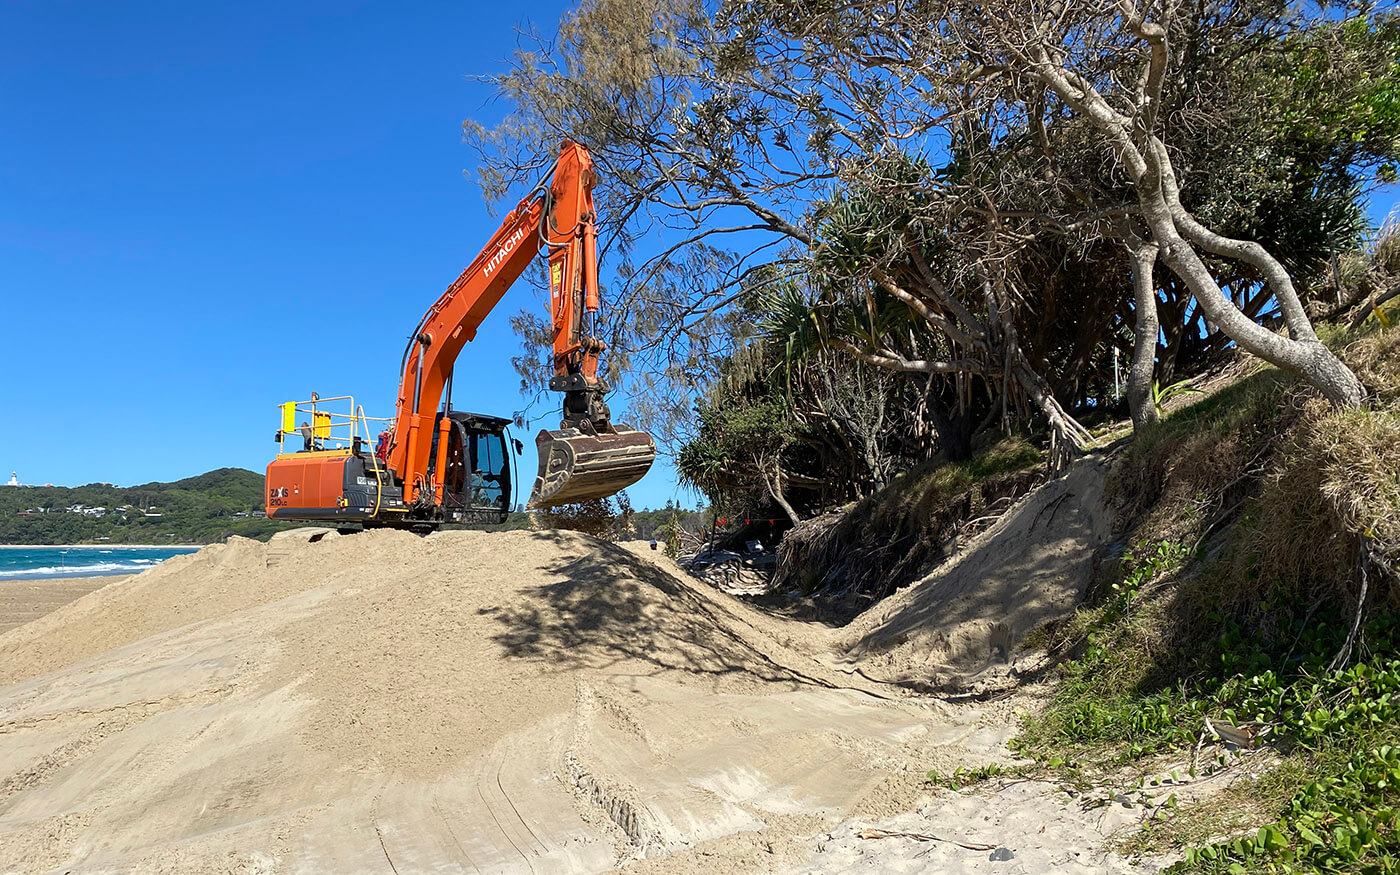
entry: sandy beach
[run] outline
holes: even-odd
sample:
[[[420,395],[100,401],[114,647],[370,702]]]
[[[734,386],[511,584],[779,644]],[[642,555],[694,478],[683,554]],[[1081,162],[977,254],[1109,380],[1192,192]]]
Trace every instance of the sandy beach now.
[[[0,580],[0,634],[18,626],[44,616],[58,608],[104,586],[125,580],[131,575],[107,575],[88,577],[62,577],[35,579]]]

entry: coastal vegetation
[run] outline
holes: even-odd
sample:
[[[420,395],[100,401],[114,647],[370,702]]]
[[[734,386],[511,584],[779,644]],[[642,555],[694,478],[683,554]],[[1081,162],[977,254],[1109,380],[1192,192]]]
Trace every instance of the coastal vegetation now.
[[[1390,292],[1383,275],[1364,265],[1367,192],[1395,178],[1400,155],[1400,19],[1386,10],[1323,11],[1264,0],[1189,8],[1157,4],[889,3],[848,7],[777,2],[705,4],[588,0],[566,15],[556,35],[528,33],[506,72],[490,78],[508,112],[496,127],[465,123],[487,197],[503,202],[534,178],[559,139],[585,141],[598,163],[602,246],[613,266],[610,377],[630,385],[635,416],[722,512],[802,518],[862,497],[934,457],[962,463],[990,433],[1032,432],[1057,468],[1090,444],[1093,423],[1128,413],[1144,428],[1157,417],[1154,391],[1207,371],[1239,348],[1300,377],[1338,407],[1359,405],[1364,386],[1316,336],[1315,319],[1345,318]],[[521,377],[538,385],[549,327],[528,311],[515,319],[526,344]]]
[[[1187,756],[1194,776],[1240,766],[1240,756],[1215,749],[1198,759],[1203,742],[1228,737],[1232,748],[1270,747],[1277,758],[1219,798],[1166,811],[1130,846],[1136,853],[1182,851],[1181,872],[1393,872],[1400,864],[1400,592],[1400,328],[1331,334],[1328,340],[1371,391],[1372,404],[1365,410],[1332,409],[1285,371],[1254,365],[1211,396],[1167,414],[1123,451],[1109,483],[1126,552],[1101,575],[1086,605],[1072,618],[1042,630],[1037,645],[1061,656],[1058,688],[1047,710],[1029,717],[1018,746],[1075,783]]]

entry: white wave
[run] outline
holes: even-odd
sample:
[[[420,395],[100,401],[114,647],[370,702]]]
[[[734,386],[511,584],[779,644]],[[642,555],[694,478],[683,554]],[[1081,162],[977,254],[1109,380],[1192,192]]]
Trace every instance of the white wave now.
[[[139,572],[147,569],[158,560],[134,560],[129,562],[105,562],[67,566],[48,566],[32,568],[0,570],[0,578],[42,578],[66,576],[89,576]]]

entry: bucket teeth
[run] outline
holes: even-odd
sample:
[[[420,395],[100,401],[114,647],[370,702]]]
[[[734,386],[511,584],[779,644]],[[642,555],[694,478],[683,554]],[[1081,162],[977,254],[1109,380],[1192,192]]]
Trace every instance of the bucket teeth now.
[[[575,429],[539,432],[536,439],[539,458],[539,469],[527,508],[539,509],[611,496],[641,479],[648,471],[656,455],[655,446],[650,434],[619,424],[612,433],[588,434]]]

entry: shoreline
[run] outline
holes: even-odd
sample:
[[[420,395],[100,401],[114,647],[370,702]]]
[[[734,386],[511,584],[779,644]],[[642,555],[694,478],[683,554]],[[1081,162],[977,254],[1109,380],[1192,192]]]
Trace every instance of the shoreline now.
[[[8,583],[28,583],[62,581],[77,581],[89,579],[136,576],[149,568],[158,567],[158,563],[140,569],[132,568],[117,569],[106,571],[96,571],[89,569],[82,569],[69,574],[56,574],[49,572],[39,572],[35,573],[23,572],[0,576],[0,587]]]
[[[174,544],[141,544],[119,543],[87,543],[83,544],[0,544],[0,550],[9,549],[70,549],[74,548],[131,549],[199,549],[210,544],[194,544],[190,543]]]

